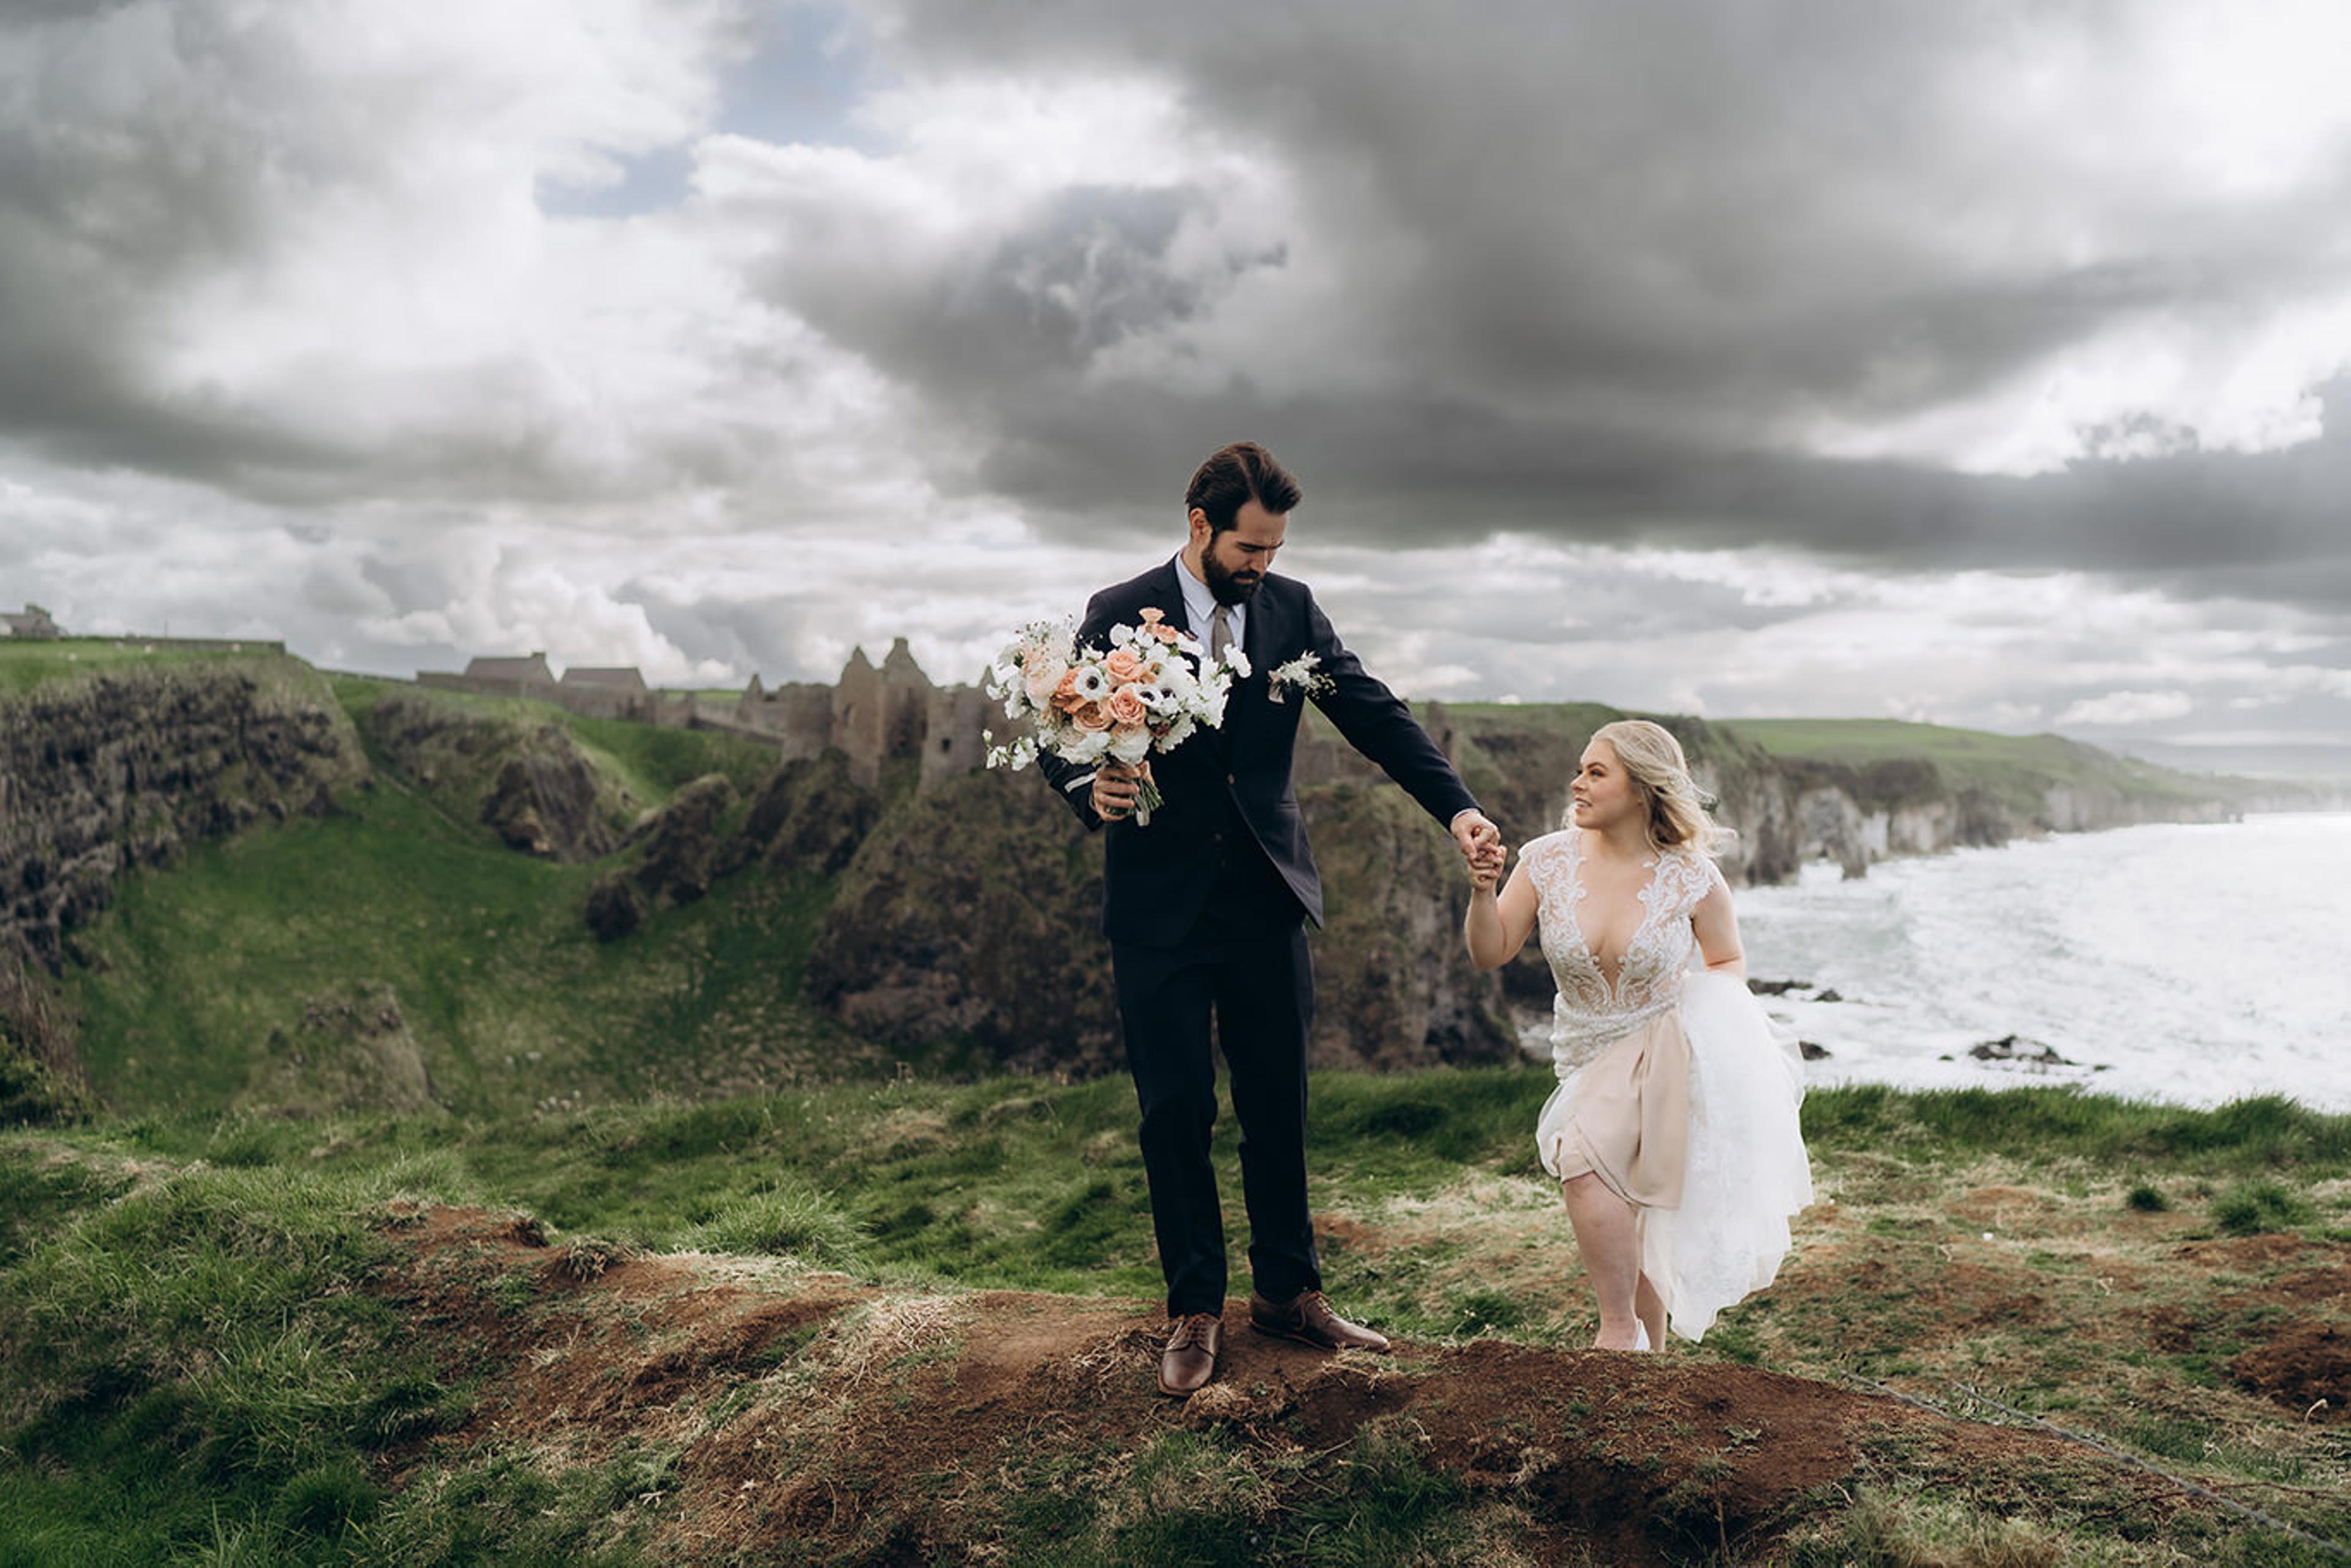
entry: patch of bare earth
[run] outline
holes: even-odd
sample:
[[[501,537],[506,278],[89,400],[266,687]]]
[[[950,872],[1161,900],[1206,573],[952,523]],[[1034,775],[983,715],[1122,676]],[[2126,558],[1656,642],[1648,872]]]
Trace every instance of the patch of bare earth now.
[[[1891,1473],[1962,1478],[1977,1495],[2031,1502],[2067,1473],[2158,1516],[2174,1504],[2159,1483],[2045,1434],[1957,1421],[1896,1400],[1749,1366],[1675,1355],[1642,1356],[1499,1343],[1402,1343],[1393,1357],[1333,1354],[1248,1333],[1246,1302],[1230,1302],[1219,1381],[1186,1404],[1159,1396],[1154,1376],[1164,1324],[1156,1312],[1117,1302],[1011,1292],[910,1297],[759,1260],[681,1255],[605,1259],[590,1269],[508,1215],[433,1207],[386,1222],[413,1249],[381,1289],[411,1316],[422,1349],[475,1391],[469,1424],[402,1457],[413,1468],[491,1440],[540,1454],[549,1464],[594,1463],[630,1443],[675,1450],[674,1490],[650,1500],[662,1551],[680,1561],[719,1560],[791,1542],[860,1561],[922,1560],[956,1550],[984,1557],[1000,1538],[1007,1498],[1055,1458],[1110,1468],[1175,1427],[1216,1427],[1242,1450],[1289,1460],[1297,1475],[1336,1465],[1360,1429],[1377,1423],[1408,1435],[1426,1460],[1520,1516],[1531,1549],[1636,1564],[1719,1546],[1750,1555],[1841,1490]],[[1948,1281],[1976,1313],[2011,1314],[2022,1306],[2006,1280]]]

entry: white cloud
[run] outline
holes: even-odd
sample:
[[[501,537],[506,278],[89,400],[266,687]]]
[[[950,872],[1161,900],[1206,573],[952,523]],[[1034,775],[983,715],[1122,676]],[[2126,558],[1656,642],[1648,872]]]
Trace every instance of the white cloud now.
[[[2196,603],[2079,564],[2018,525],[1984,559],[2072,559],[2075,569],[1889,573],[1893,538],[1932,535],[1890,486],[1876,532],[1833,561],[1771,539],[1806,537],[1802,509],[1744,469],[1670,506],[1643,490],[1682,457],[1787,449],[1901,457],[1998,474],[2193,446],[2258,453],[2307,440],[2314,388],[2351,359],[2351,297],[2325,199],[2350,126],[2334,7],[2254,6],[2220,26],[2175,8],[2019,18],[2010,46],[1851,19],[1907,95],[1876,141],[1795,88],[1840,63],[1661,47],[1669,92],[1615,95],[1623,72],[1585,41],[1632,49],[1651,24],[1630,12],[1560,12],[1557,32],[1452,35],[1414,54],[1349,24],[1353,52],[1267,63],[1254,19],[1236,31],[1106,6],[1069,48],[975,57],[912,47],[920,6],[886,6],[871,47],[907,47],[854,111],[861,151],[714,131],[722,83],[746,33],[726,0],[150,0],[47,22],[0,21],[0,565],[7,591],[89,628],[283,636],[330,665],[400,672],[543,647],[559,663],[637,664],[656,682],[823,677],[899,633],[942,679],[966,678],[1022,618],[1074,607],[1176,546],[1170,492],[1213,440],[1257,434],[1309,455],[1295,559],[1346,633],[1395,685],[1419,696],[1595,698],[1717,715],[1896,712],[1998,727],[2161,727],[2255,705],[2351,732],[2351,678],[2325,618],[2210,598]],[[685,193],[624,217],[550,214],[549,188],[609,185],[638,157],[690,167]],[[1370,507],[1328,499],[1368,471],[1435,497],[1424,520],[1384,533]],[[1204,63],[1296,77],[1279,98],[1224,89]],[[1875,370],[1847,378],[1844,327],[1876,343]]]
[[[2058,716],[2057,724],[2105,727],[2142,727],[2186,717],[2195,710],[2195,700],[2185,691],[2168,690],[2165,691],[2119,691],[2077,701]]]

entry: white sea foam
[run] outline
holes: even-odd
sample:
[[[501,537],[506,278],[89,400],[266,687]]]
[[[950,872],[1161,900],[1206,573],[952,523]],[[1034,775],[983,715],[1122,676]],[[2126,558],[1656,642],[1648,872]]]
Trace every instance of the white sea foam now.
[[[1794,885],[1741,891],[1737,903],[1752,977],[1808,981],[1817,989],[1766,999],[1767,1008],[1833,1054],[1808,1066],[1813,1083],[1877,1082],[1915,1088],[2074,1082],[2100,1092],[2208,1105],[2247,1095],[2282,1092],[2314,1108],[2351,1111],[2351,815],[2269,815],[2226,825],[2141,827],[1883,863],[1851,883],[1826,868]],[[1970,1048],[2015,1034],[2027,1051],[2046,1046],[2076,1066],[1973,1060]]]

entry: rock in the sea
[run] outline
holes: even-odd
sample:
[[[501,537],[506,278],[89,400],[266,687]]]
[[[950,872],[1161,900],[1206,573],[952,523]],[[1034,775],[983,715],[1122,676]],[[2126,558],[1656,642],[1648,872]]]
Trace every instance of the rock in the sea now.
[[[1982,1061],[2013,1061],[2043,1065],[2079,1065],[2064,1058],[2045,1043],[2031,1041],[2019,1035],[2010,1034],[1999,1040],[1981,1042],[1970,1048],[1968,1054],[1973,1059]]]

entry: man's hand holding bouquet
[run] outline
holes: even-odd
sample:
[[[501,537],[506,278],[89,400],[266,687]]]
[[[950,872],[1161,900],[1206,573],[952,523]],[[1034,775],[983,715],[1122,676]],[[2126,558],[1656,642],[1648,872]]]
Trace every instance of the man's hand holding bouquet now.
[[[1197,640],[1170,625],[1158,609],[1144,609],[1139,624],[1112,627],[1107,649],[1078,648],[1071,621],[1032,622],[1019,631],[991,664],[987,691],[1004,705],[1006,716],[1029,726],[1029,732],[1001,746],[989,732],[988,766],[1022,768],[1044,751],[1077,767],[1098,768],[1113,763],[1139,770],[1135,821],[1146,825],[1152,810],[1165,803],[1144,764],[1150,754],[1171,751],[1200,729],[1220,727],[1232,683],[1249,674],[1249,661],[1237,645],[1213,659]],[[1091,771],[1064,786],[1071,792],[1094,782]]]

